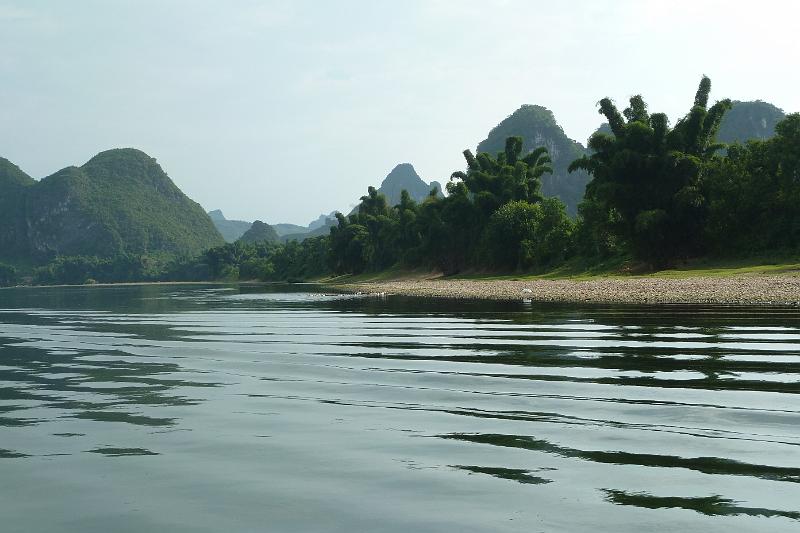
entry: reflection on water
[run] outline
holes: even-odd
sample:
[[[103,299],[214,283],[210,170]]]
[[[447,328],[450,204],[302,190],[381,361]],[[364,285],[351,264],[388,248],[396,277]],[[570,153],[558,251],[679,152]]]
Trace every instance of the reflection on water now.
[[[800,523],[800,311],[788,308],[581,306],[354,297],[316,293],[312,287],[164,286],[14,289],[0,291],[0,505],[4,531],[587,531],[795,531]]]
[[[103,447],[90,450],[87,452],[101,454],[110,457],[136,456],[151,455],[160,455],[144,448],[125,448]]]
[[[788,511],[779,511],[768,509],[737,506],[732,500],[717,496],[689,498],[685,497],[658,497],[642,493],[632,494],[616,490],[606,490],[610,502],[620,505],[632,505],[651,509],[672,508],[678,508],[696,511],[705,515],[747,515],[761,517],[773,517],[777,516],[800,520],[800,512]]]
[[[494,476],[498,478],[512,480],[525,484],[543,484],[550,483],[552,480],[547,479],[533,475],[528,471],[519,469],[501,468],[495,467],[495,468],[475,466],[457,465],[453,465],[453,467],[470,472],[486,474]]]

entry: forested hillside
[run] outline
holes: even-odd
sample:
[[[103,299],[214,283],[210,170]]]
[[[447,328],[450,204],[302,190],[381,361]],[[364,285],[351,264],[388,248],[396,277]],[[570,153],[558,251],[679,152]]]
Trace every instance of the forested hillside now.
[[[222,238],[203,209],[181,192],[154,159],[140,151],[132,149],[116,149],[100,153],[80,167],[68,167],[36,182],[5,160],[0,165],[0,200],[3,208],[0,229],[0,259],[10,263],[34,265],[71,257],[89,257],[93,261],[137,258],[137,262],[148,262],[181,256],[195,256],[212,247],[224,243]]]
[[[0,158],[0,260],[25,260],[28,256],[27,224],[25,214],[25,199],[27,195],[27,189],[35,184],[35,180],[26,174],[18,167],[4,158]]]

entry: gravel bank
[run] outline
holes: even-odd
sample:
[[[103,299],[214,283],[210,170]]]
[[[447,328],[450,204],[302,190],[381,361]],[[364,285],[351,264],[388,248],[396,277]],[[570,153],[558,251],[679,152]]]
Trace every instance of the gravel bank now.
[[[558,302],[637,303],[704,303],[800,306],[800,275],[786,275],[725,277],[704,277],[673,279],[657,278],[602,278],[583,281],[561,280],[537,280],[515,281],[437,279],[368,282],[336,285],[339,290],[352,293],[361,292],[365,294],[384,293],[392,295],[478,299],[511,300],[529,299],[533,301]]]

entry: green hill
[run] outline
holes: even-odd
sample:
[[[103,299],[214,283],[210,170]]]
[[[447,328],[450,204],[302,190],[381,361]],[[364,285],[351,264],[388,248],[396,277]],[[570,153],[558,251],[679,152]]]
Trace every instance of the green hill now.
[[[586,153],[586,149],[579,143],[567,137],[551,111],[544,107],[536,105],[523,105],[490,131],[486,139],[478,144],[476,152],[487,152],[495,154],[504,150],[506,139],[511,136],[521,136],[523,140],[523,153],[527,153],[540,146],[546,146],[553,161],[553,174],[545,174],[542,178],[542,191],[544,195],[558,197],[566,204],[568,212],[573,215],[577,212],[577,204],[582,200],[589,177],[584,171],[567,172],[570,163]]]
[[[111,257],[121,254],[197,254],[210,247],[221,244],[223,240],[202,208],[183,194],[153,158],[136,149],[115,149],[100,153],[81,167],[68,167],[35,183],[22,177],[22,187],[0,182],[0,197],[8,194],[19,207],[0,228],[0,242],[14,241],[9,253],[3,248],[0,253],[35,262],[42,262],[57,256],[81,255],[103,257]]]
[[[237,242],[248,243],[265,242],[277,243],[279,239],[278,235],[274,229],[269,225],[261,221],[257,220],[253,222],[251,227],[239,238]]]

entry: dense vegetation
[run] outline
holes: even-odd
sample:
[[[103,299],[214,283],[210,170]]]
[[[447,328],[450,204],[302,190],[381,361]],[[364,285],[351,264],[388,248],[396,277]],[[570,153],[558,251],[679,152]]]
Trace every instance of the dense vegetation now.
[[[796,163],[800,148],[798,133],[798,115],[791,115],[776,126],[777,135],[767,140],[751,140],[744,144],[725,145],[718,143],[716,137],[731,102],[725,99],[709,107],[710,79],[704,78],[699,86],[693,108],[671,129],[665,115],[659,113],[649,114],[645,103],[639,95],[631,98],[629,106],[621,115],[608,98],[601,101],[600,111],[608,121],[610,133],[598,132],[589,140],[592,154],[574,162],[572,167],[587,169],[593,176],[580,209],[578,248],[583,255],[598,257],[614,252],[626,252],[652,266],[667,266],[678,260],[712,254],[720,256],[740,256],[760,252],[796,253],[800,245],[797,202],[800,184]]]
[[[602,99],[598,107],[608,123],[591,137],[587,151],[573,151],[568,170],[589,176],[585,195],[572,218],[561,200],[543,194],[542,181],[559,169],[551,152],[565,150],[551,142],[539,147],[517,135],[507,136],[500,150],[464,153],[466,169],[452,173],[445,197],[435,188],[418,201],[404,189],[395,203],[371,186],[350,215],[336,214],[336,224],[301,242],[280,243],[273,227],[255,223],[246,239],[178,257],[174,254],[120,252],[101,259],[90,255],[60,256],[33,271],[33,283],[87,283],[108,281],[185,280],[298,280],[330,275],[376,272],[392,268],[439,270],[447,274],[462,272],[543,271],[571,261],[590,266],[616,257],[654,269],[695,257],[739,257],[767,253],[796,254],[800,251],[800,114],[789,115],[774,125],[774,134],[727,146],[717,140],[732,103],[726,99],[709,105],[710,80],[703,77],[689,112],[672,126],[664,113],[651,113],[641,95],[634,96],[621,112],[610,99]],[[750,128],[771,127],[766,119],[754,119],[774,110],[752,105],[739,113],[737,135]],[[32,184],[8,165],[0,168],[12,188],[29,188]],[[0,263],[0,285],[16,284],[22,277],[19,270]]]
[[[776,125],[776,135],[765,141],[750,141],[744,145],[734,145],[729,148],[727,157],[716,157],[707,168],[703,186],[706,199],[705,237],[709,250],[718,254],[746,255],[776,250],[798,253],[800,246],[800,114],[792,114]]]
[[[11,286],[15,285],[19,279],[17,269],[13,266],[2,263],[0,263],[0,287]]]
[[[569,217],[562,201],[542,194],[542,178],[553,174],[554,161],[547,146],[533,147],[519,136],[507,136],[503,149],[494,153],[465,151],[466,170],[452,173],[445,198],[433,193],[419,203],[405,191],[394,206],[372,186],[351,215],[337,214],[337,225],[306,249],[273,247],[263,252],[215,263],[214,272],[224,276],[239,267],[239,276],[253,275],[253,257],[261,258],[260,279],[301,278],[325,273],[346,274],[380,271],[391,267],[436,269],[448,274],[466,271],[542,271],[574,258],[590,265],[614,257],[626,257],[648,268],[668,266],[684,259],[709,255],[736,256],[766,252],[797,253],[800,246],[800,115],[791,115],[776,125],[774,137],[728,146],[717,142],[717,134],[732,103],[727,99],[709,105],[710,80],[703,77],[689,112],[671,127],[664,113],[651,113],[641,95],[632,97],[627,108],[620,112],[610,99],[603,99],[599,106],[609,125],[591,136],[588,152],[579,153],[569,164],[569,172],[585,172],[590,179],[576,218]],[[752,116],[753,106],[744,108]]]
[[[584,169],[592,175],[583,205],[584,220],[596,226],[592,229],[607,232],[626,244],[636,257],[660,266],[676,258],[694,255],[702,252],[705,199],[700,187],[705,169],[720,147],[714,140],[723,115],[730,107],[730,101],[724,100],[708,108],[710,80],[705,77],[699,87],[692,110],[673,127],[669,128],[667,116],[662,113],[649,114],[646,103],[639,95],[630,98],[630,106],[621,114],[608,97],[600,101],[600,110],[608,121],[612,134],[598,133],[590,138],[589,147],[593,153],[573,162],[570,169]]]

